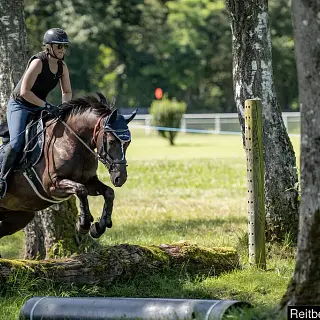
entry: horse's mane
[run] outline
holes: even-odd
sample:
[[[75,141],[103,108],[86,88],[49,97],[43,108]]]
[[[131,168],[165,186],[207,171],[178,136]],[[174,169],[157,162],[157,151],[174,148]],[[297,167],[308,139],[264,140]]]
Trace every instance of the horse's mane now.
[[[107,111],[112,111],[114,108],[114,103],[115,105],[114,99],[111,104],[101,93],[97,93],[98,98],[92,95],[84,97],[78,98],[65,102],[61,105],[62,115],[66,118],[70,116],[80,115],[88,110],[95,113],[96,115],[100,116]]]

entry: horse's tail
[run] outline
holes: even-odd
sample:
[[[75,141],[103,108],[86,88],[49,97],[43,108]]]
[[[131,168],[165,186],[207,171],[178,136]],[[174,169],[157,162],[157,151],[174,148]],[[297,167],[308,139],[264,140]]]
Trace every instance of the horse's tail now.
[[[3,121],[2,123],[1,121],[0,128],[0,137],[4,138],[5,137],[9,137],[9,130],[7,121]]]

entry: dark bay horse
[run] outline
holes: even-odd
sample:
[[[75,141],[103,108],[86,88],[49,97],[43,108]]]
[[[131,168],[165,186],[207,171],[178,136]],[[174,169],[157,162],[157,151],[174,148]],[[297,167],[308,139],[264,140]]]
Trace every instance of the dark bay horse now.
[[[114,102],[111,106],[104,96],[99,93],[97,98],[93,96],[72,100],[61,105],[61,114],[59,118],[49,118],[43,125],[45,130],[42,155],[34,166],[24,170],[20,168],[13,171],[8,178],[8,189],[4,199],[0,200],[0,237],[13,234],[26,226],[33,218],[36,211],[40,211],[55,203],[63,201],[74,194],[79,198],[80,204],[79,222],[77,228],[80,233],[86,233],[90,230],[91,237],[97,238],[103,234],[107,227],[111,229],[112,223],[111,216],[113,207],[114,193],[113,189],[100,181],[97,176],[98,159],[104,164],[109,172],[112,183],[115,187],[121,187],[127,180],[126,159],[126,150],[132,139],[127,124],[135,117],[136,111],[127,116],[120,115],[114,107]],[[104,206],[100,220],[92,225],[93,219],[89,209],[88,196],[100,196],[104,197]]]

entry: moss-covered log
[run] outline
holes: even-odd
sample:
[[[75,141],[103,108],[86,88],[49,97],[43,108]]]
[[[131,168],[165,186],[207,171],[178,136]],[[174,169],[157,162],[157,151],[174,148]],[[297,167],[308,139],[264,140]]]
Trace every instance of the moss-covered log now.
[[[189,273],[206,274],[216,275],[239,267],[239,259],[236,250],[232,248],[206,248],[190,244],[184,242],[170,245],[150,246],[143,246],[124,244],[115,246],[105,247],[95,252],[75,256],[70,258],[55,260],[44,260],[40,261],[26,260],[16,260],[0,259],[0,281],[6,281],[17,272],[22,273],[27,272],[30,277],[46,279],[57,282],[84,284],[95,284],[104,285],[112,283],[119,280],[125,280],[139,275],[150,274],[163,271],[176,269],[178,271],[184,270]]]

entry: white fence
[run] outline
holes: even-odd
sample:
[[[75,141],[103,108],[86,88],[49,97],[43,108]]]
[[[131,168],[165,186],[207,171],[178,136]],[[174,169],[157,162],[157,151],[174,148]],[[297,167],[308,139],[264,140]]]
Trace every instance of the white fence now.
[[[235,134],[239,134],[241,131],[237,113],[208,113],[204,114],[185,114],[181,122],[180,128],[175,128],[182,132],[195,132],[212,133],[221,134],[226,133]],[[300,112],[283,112],[282,115],[284,123],[287,129],[289,134],[300,134]],[[138,114],[132,122],[133,126],[140,127],[144,127],[146,135],[150,133],[153,128],[151,122],[151,115],[147,114]]]

